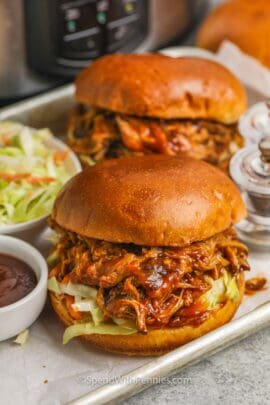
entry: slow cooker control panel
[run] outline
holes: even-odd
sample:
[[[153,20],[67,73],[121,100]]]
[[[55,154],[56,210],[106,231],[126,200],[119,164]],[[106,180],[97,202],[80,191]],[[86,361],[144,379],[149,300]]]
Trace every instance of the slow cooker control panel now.
[[[147,33],[148,0],[51,0],[42,3],[30,0],[32,4],[28,27],[29,31],[30,51],[29,59],[32,66],[38,70],[70,76],[80,68],[86,65],[91,60],[107,53],[122,51],[127,52],[134,50],[144,39]],[[39,19],[42,24],[46,23],[47,27],[41,34],[40,30]],[[41,44],[40,48],[35,47],[35,42]]]
[[[59,56],[75,59],[93,58],[98,56],[102,53],[104,44],[104,36],[102,26],[97,19],[106,18],[106,14],[103,12],[98,15],[96,8],[96,2],[88,1],[80,5],[75,3],[63,3],[58,11],[58,21],[59,19],[58,30],[59,34],[58,39],[58,45]]]

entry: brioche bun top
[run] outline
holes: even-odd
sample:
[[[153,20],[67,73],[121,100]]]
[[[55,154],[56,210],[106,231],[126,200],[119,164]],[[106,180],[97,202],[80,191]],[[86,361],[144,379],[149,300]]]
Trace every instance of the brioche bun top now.
[[[246,107],[246,99],[245,90],[234,75],[221,65],[210,60],[194,57],[173,58],[159,54],[115,54],[102,57],[83,70],[76,79],[76,97],[79,102],[114,112],[138,116],[165,119],[207,119],[229,124],[236,122]]]
[[[245,52],[261,61],[265,66],[270,67],[270,53],[269,48],[270,26],[270,3],[266,0],[232,0],[220,5],[211,12],[201,27],[199,31],[197,42],[198,46],[214,51],[216,51],[220,45],[225,39],[229,40],[237,45]]]
[[[197,241],[204,240],[224,230],[245,216],[246,211],[238,189],[230,179],[218,169],[204,162],[190,158],[173,157],[161,155],[132,157],[109,160],[92,167],[87,168],[70,180],[57,197],[52,214],[52,219],[60,226],[68,231],[72,231],[82,236],[118,243],[131,243],[148,246],[181,246]]]

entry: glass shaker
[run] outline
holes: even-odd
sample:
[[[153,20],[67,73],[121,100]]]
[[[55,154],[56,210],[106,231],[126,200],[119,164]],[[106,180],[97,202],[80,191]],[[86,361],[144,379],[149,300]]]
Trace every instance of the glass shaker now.
[[[251,244],[270,248],[270,102],[266,101],[255,105],[242,116],[239,123],[239,130],[246,141],[246,146],[234,155],[230,163],[230,172],[231,176],[240,189],[247,208],[248,214],[247,218],[236,225],[240,238]]]

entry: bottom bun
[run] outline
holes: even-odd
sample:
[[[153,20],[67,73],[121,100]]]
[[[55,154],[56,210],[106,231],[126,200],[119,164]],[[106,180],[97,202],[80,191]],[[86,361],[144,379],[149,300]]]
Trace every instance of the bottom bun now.
[[[240,304],[244,293],[244,277],[241,273],[238,278],[238,284],[240,293],[240,297],[238,301],[229,300],[219,309],[213,312],[205,322],[197,326],[185,326],[177,328],[166,328],[151,330],[146,334],[141,334],[137,333],[132,335],[110,335],[94,334],[80,336],[84,339],[98,347],[108,351],[126,355],[149,356],[161,355],[201,336],[223,325],[231,320]],[[50,293],[51,302],[54,309],[62,322],[67,326],[72,325],[74,322],[63,303],[54,293]]]

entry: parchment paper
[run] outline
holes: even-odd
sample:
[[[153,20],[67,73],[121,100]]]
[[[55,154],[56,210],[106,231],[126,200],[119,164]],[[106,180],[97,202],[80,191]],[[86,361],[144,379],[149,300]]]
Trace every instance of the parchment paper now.
[[[30,337],[26,344],[21,347],[17,345],[11,340],[0,343],[0,403],[5,405],[12,404],[42,404],[62,404],[90,391],[95,388],[108,382],[109,378],[120,376],[150,361],[152,359],[130,358],[106,353],[90,347],[79,340],[74,340],[64,347],[61,342],[64,328],[60,325],[48,303],[40,317],[30,329]],[[226,44],[219,53],[219,58],[225,63],[249,86],[250,104],[256,101],[261,100],[270,95],[270,72],[255,61],[241,53],[234,45]],[[252,249],[250,255],[251,272],[246,275],[247,279],[257,275],[270,277],[270,252],[256,252]],[[245,297],[241,307],[235,316],[238,317],[252,310],[269,299],[269,280],[266,289],[252,296]],[[35,242],[45,255],[48,247],[45,234]],[[265,84],[269,82],[269,88]],[[252,76],[252,83],[249,82]]]

